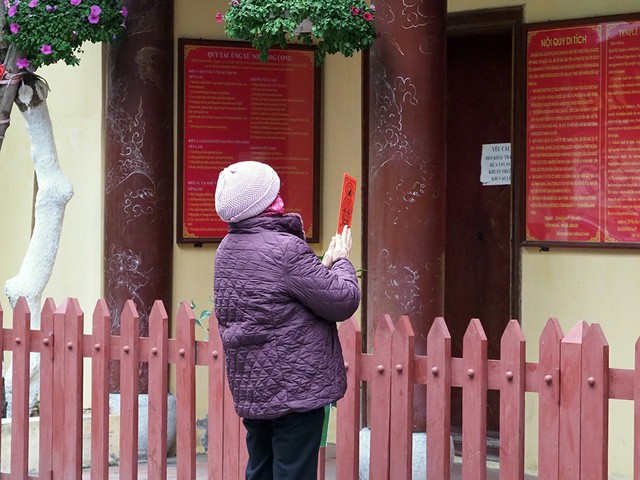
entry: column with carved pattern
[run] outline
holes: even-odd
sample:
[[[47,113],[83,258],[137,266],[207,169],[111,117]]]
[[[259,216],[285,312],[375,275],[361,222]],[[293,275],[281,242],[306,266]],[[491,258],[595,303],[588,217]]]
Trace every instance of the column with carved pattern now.
[[[395,320],[401,315],[409,315],[415,333],[417,354],[425,354],[427,334],[433,319],[444,314],[444,262],[446,142],[446,0],[424,0],[408,2],[400,0],[384,0],[376,3],[376,28],[380,35],[370,50],[368,61],[368,95],[365,136],[368,159],[363,174],[366,179],[366,311],[368,318],[368,337],[372,338],[376,320],[380,315],[389,313]],[[425,431],[425,390],[420,388],[415,391],[414,408],[414,431]]]
[[[141,335],[148,335],[148,316],[155,300],[162,299],[167,311],[171,311],[173,227],[173,99],[173,2],[169,0],[130,0],[124,4],[128,10],[127,33],[124,41],[108,50],[107,63],[105,138],[104,273],[104,293],[112,318],[112,333],[120,332],[120,312],[126,299],[133,299],[140,316]],[[119,392],[119,375],[116,365],[112,365],[110,383],[111,392]],[[146,368],[143,364],[139,370],[140,392],[146,392],[148,383]]]

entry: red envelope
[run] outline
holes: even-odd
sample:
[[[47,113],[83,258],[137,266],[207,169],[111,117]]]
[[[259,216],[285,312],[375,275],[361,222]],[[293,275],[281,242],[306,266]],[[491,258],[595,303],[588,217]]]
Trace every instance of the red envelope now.
[[[347,225],[350,229],[351,224],[357,184],[356,179],[344,172],[343,186],[338,218],[337,233],[341,233],[344,226]]]

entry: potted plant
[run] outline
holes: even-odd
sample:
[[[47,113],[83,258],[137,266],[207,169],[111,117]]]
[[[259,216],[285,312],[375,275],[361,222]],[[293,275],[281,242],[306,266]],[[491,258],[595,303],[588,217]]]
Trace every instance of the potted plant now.
[[[123,38],[125,30],[124,22],[127,15],[127,9],[116,0],[64,0],[3,0],[5,9],[5,22],[6,28],[3,34],[4,41],[16,46],[21,55],[17,60],[17,67],[32,70],[61,61],[69,65],[77,65],[79,61],[78,55],[84,42],[113,42]]]
[[[267,61],[269,49],[275,46],[283,48],[290,42],[300,42],[306,45],[316,44],[316,63],[321,64],[327,54],[340,53],[347,57],[370,46],[377,36],[374,25],[375,7],[362,0],[232,0],[228,11],[223,15],[218,13],[217,22],[226,22],[225,33],[232,39],[247,41],[260,51],[261,61]]]

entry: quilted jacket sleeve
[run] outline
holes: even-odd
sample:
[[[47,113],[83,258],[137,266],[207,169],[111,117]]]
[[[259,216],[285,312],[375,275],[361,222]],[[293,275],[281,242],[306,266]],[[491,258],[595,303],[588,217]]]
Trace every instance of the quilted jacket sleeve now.
[[[285,282],[288,293],[302,303],[320,317],[330,321],[337,322],[345,320],[352,316],[358,308],[360,301],[360,291],[354,267],[347,259],[341,259],[336,261],[330,270],[323,266],[311,248],[302,239],[294,238],[288,242],[285,254]]]

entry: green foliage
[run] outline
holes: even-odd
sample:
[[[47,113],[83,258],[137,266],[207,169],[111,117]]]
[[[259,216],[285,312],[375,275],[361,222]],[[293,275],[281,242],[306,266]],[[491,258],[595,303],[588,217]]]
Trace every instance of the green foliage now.
[[[126,8],[120,5],[119,0],[3,0],[6,24],[3,36],[6,42],[15,44],[22,55],[17,62],[18,67],[33,70],[43,65],[47,65],[62,61],[69,65],[77,65],[79,61],[78,54],[82,53],[81,46],[86,40],[93,43],[102,42],[116,42],[124,36],[125,28]]]
[[[232,0],[230,8],[223,18],[226,23],[224,32],[232,39],[248,41],[259,50],[263,61],[268,60],[268,50],[275,46],[283,48],[290,42],[297,41],[307,45],[317,43],[316,60],[318,64],[322,63],[326,54],[340,53],[348,57],[357,51],[365,49],[371,45],[377,36],[374,25],[375,7],[364,0]],[[299,26],[306,21],[312,22],[311,32],[300,31]]]
[[[205,326],[204,321],[207,320],[207,323],[213,312],[213,309],[208,309],[200,312],[200,314],[194,318],[196,325],[197,325],[208,333],[209,333],[209,329]],[[192,299],[190,302],[190,308],[195,312],[196,305]]]

